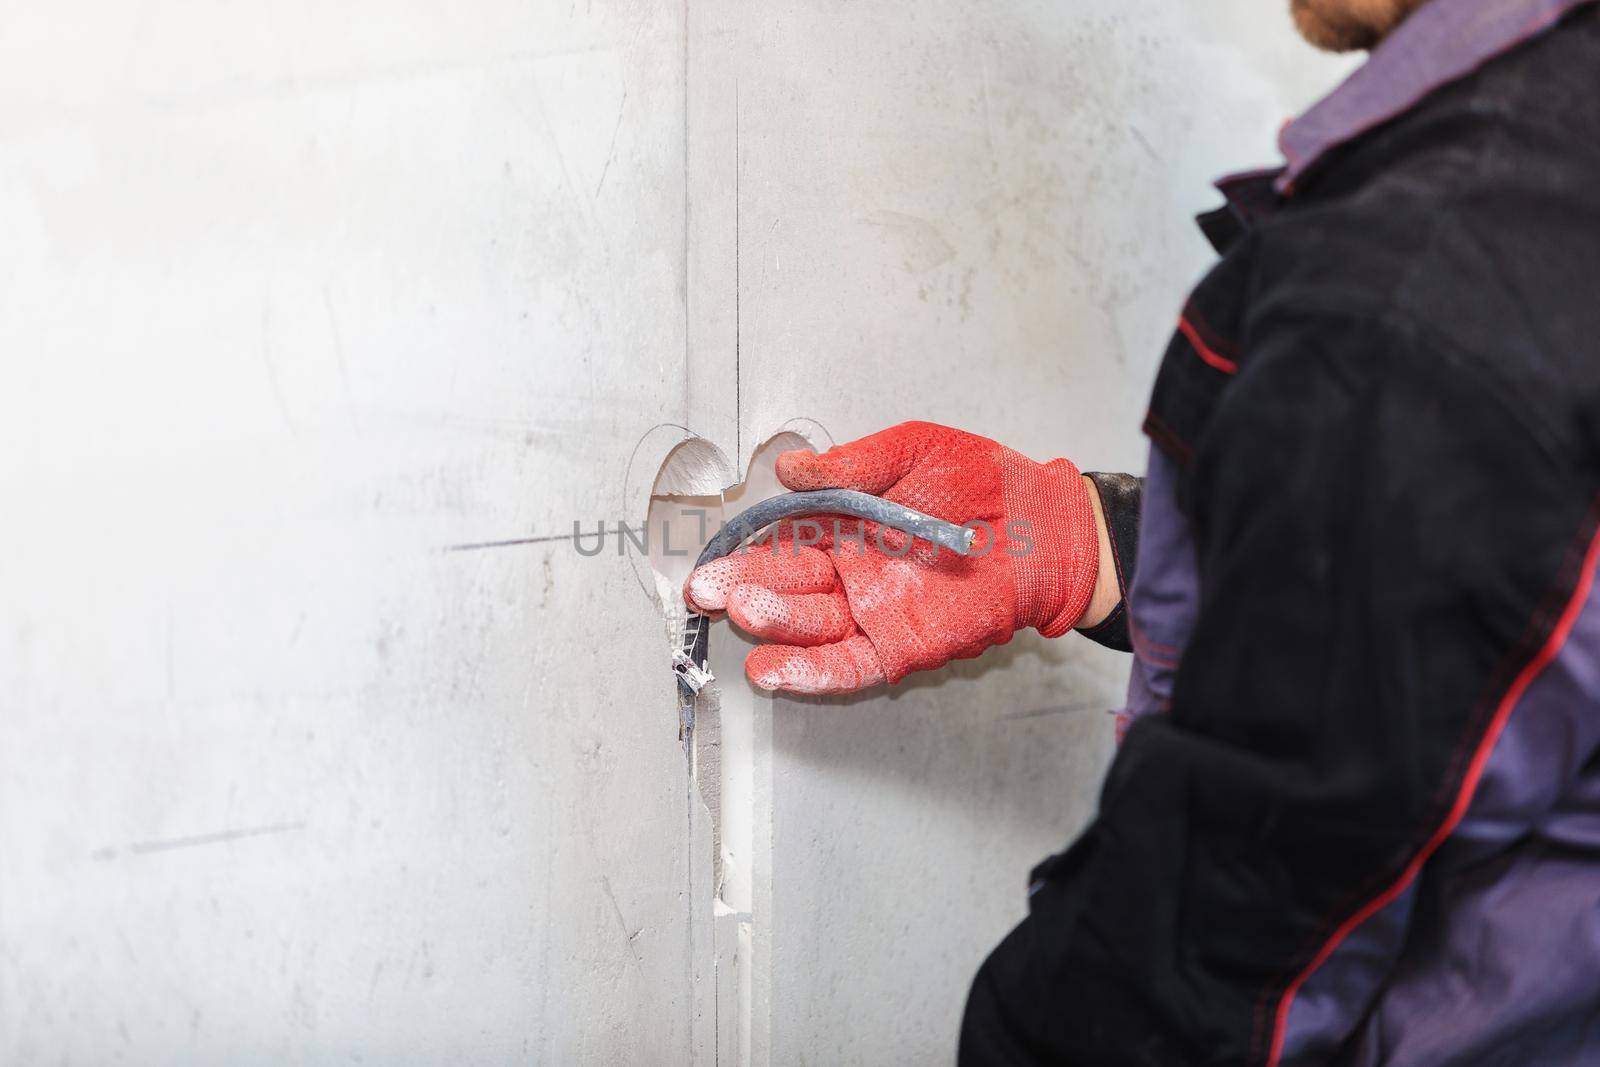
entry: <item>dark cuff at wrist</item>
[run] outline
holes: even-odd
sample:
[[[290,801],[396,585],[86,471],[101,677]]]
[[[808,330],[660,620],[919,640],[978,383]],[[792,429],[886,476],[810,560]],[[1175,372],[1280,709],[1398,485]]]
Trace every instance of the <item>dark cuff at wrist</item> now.
[[[1106,522],[1121,599],[1109,615],[1094,627],[1079,630],[1084,636],[1107,647],[1126,652],[1131,651],[1127,615],[1127,591],[1133,580],[1135,569],[1143,485],[1143,480],[1130,475],[1086,472],[1086,476],[1093,481],[1100,498],[1101,508]]]

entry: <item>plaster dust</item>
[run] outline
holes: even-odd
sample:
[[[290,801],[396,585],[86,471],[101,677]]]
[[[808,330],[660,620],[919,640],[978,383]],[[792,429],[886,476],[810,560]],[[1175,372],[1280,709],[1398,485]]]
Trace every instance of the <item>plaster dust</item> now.
[[[851,700],[758,700],[739,683],[737,634],[715,639],[724,708],[717,837],[679,741],[663,614],[647,560],[617,546],[615,523],[638,524],[661,465],[691,430],[727,460],[718,494],[780,430],[827,444],[807,413],[843,441],[912,416],[951,423],[1090,468],[1138,468],[1136,413],[1182,294],[1208,257],[1188,217],[1211,204],[1216,172],[1272,160],[1271,131],[1341,68],[1294,49],[1286,14],[1255,0],[805,4],[311,0],[255,5],[67,0],[0,19],[0,349],[7,353],[0,397],[0,691],[6,695],[0,786],[0,1063],[948,1063],[967,981],[987,949],[1022,912],[1024,872],[1090,815],[1126,666],[1082,641],[1021,639],[986,657]],[[613,532],[596,555],[574,542],[603,519]]]

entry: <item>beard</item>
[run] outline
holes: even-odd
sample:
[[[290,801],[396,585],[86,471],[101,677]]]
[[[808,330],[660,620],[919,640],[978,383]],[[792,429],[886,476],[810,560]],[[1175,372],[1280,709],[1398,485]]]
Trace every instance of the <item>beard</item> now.
[[[1413,10],[1421,4],[1423,0],[1290,0],[1293,19],[1300,34],[1316,48],[1337,53],[1372,49]]]

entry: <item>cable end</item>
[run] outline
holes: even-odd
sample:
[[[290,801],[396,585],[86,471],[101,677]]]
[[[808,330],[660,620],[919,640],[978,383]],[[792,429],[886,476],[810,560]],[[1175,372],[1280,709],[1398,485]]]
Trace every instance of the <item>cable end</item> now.
[[[707,669],[695,663],[684,649],[676,649],[673,655],[671,664],[674,675],[693,693],[699,693],[704,686],[715,680],[713,674]]]

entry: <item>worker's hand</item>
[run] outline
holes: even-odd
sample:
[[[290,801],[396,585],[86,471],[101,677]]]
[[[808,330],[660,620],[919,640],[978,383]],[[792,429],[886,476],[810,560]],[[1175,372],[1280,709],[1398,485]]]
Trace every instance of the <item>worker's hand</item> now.
[[[726,610],[736,626],[768,642],[747,657],[746,674],[759,688],[807,693],[848,693],[978,654],[1030,625],[1048,636],[1062,635],[1079,621],[1095,592],[1101,544],[1089,489],[1076,467],[1063,458],[1041,465],[987,438],[928,423],[912,421],[817,454],[795,450],[778,456],[777,473],[784,486],[797,491],[844,488],[868,492],[936,517],[978,529],[973,551],[964,557],[860,519],[826,516],[781,523],[771,538],[694,570],[685,585],[685,598],[691,609],[707,614]]]

